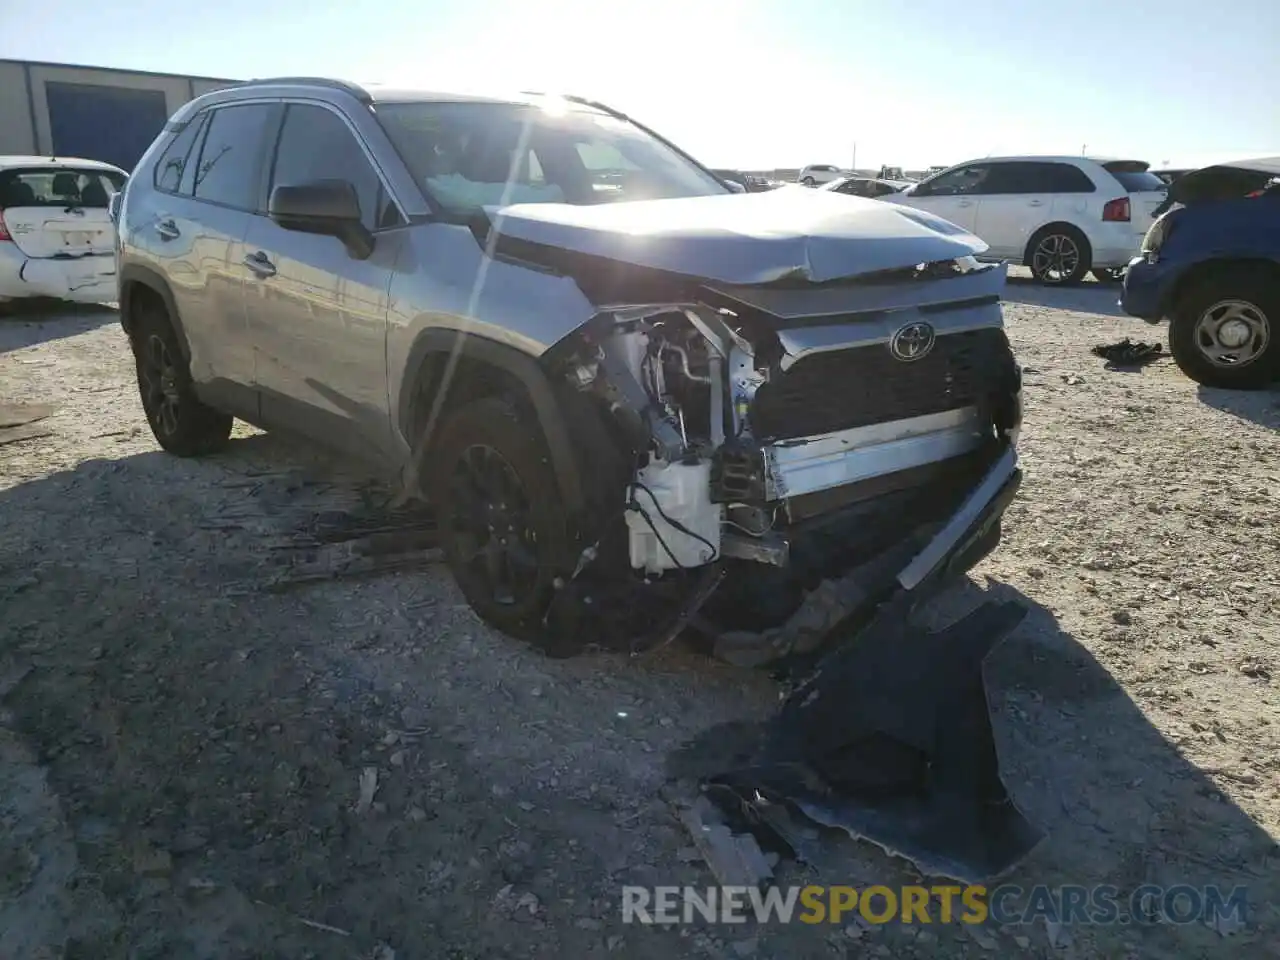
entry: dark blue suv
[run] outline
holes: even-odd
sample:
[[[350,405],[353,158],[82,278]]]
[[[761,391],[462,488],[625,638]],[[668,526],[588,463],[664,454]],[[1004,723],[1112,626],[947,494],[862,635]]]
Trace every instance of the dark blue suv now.
[[[1121,306],[1126,312],[1155,324],[1168,318],[1170,350],[1182,371],[1202,385],[1255,390],[1280,380],[1280,156],[1203,168],[1184,175],[1170,186],[1166,212],[1160,214],[1142,242],[1141,252],[1126,268]]]

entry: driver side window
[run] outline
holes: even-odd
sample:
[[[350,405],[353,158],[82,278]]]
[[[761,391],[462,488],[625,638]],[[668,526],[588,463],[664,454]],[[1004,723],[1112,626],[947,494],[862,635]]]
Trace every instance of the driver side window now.
[[[940,175],[916,189],[914,196],[950,196],[967,195],[977,193],[990,172],[990,166],[979,164],[970,164]]]
[[[327,108],[307,104],[289,103],[281,129],[272,173],[271,186],[301,184],[317,180],[336,179],[349,181],[355,188],[364,225],[371,231],[400,225],[401,219],[399,212],[351,130],[341,118]]]

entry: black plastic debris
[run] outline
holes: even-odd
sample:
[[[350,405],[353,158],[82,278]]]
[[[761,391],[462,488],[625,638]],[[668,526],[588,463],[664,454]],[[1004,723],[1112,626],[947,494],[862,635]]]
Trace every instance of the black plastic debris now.
[[[1044,836],[1016,807],[1001,781],[982,673],[984,657],[1024,619],[1025,609],[1013,603],[987,603],[944,630],[929,632],[909,623],[909,596],[889,603],[859,635],[824,658],[813,675],[786,700],[778,716],[762,728],[755,753],[740,766],[706,779],[707,793],[733,819],[756,834],[765,850],[783,845],[799,859],[807,859],[793,820],[782,813],[788,808],[825,827],[838,828],[914,862],[924,873],[968,883],[986,882],[1005,873],[1029,854]]]
[[[1141,367],[1165,356],[1161,343],[1134,342],[1127,337],[1115,343],[1095,345],[1091,351],[1094,355],[1107,360],[1106,369],[1112,369]]]

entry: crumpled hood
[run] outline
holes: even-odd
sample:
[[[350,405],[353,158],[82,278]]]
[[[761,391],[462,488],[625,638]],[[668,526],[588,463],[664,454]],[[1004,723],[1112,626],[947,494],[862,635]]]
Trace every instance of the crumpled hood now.
[[[678,274],[740,285],[763,284],[786,279],[802,279],[816,283],[981,253],[988,245],[958,226],[926,212],[876,201],[794,186],[767,192],[664,200],[615,202],[583,206],[547,203],[513,205],[488,211],[494,228],[502,237]]]

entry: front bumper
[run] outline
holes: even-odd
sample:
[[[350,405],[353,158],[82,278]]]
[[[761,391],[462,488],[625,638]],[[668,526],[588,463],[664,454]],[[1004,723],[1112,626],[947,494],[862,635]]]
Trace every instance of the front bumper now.
[[[1160,322],[1165,316],[1164,292],[1166,288],[1166,271],[1159,262],[1151,262],[1141,255],[1129,261],[1124,277],[1120,301],[1121,308],[1128,314],[1145,320],[1150,323]]]
[[[740,666],[758,666],[788,658],[810,656],[822,649],[840,625],[895,597],[911,608],[925,601],[948,582],[971,569],[994,549],[1000,537],[1000,522],[1020,485],[1022,476],[1014,446],[1006,445],[952,515],[923,538],[913,533],[835,579],[826,580],[808,594],[786,622],[759,632],[735,630],[719,633],[714,642],[717,657]]]

